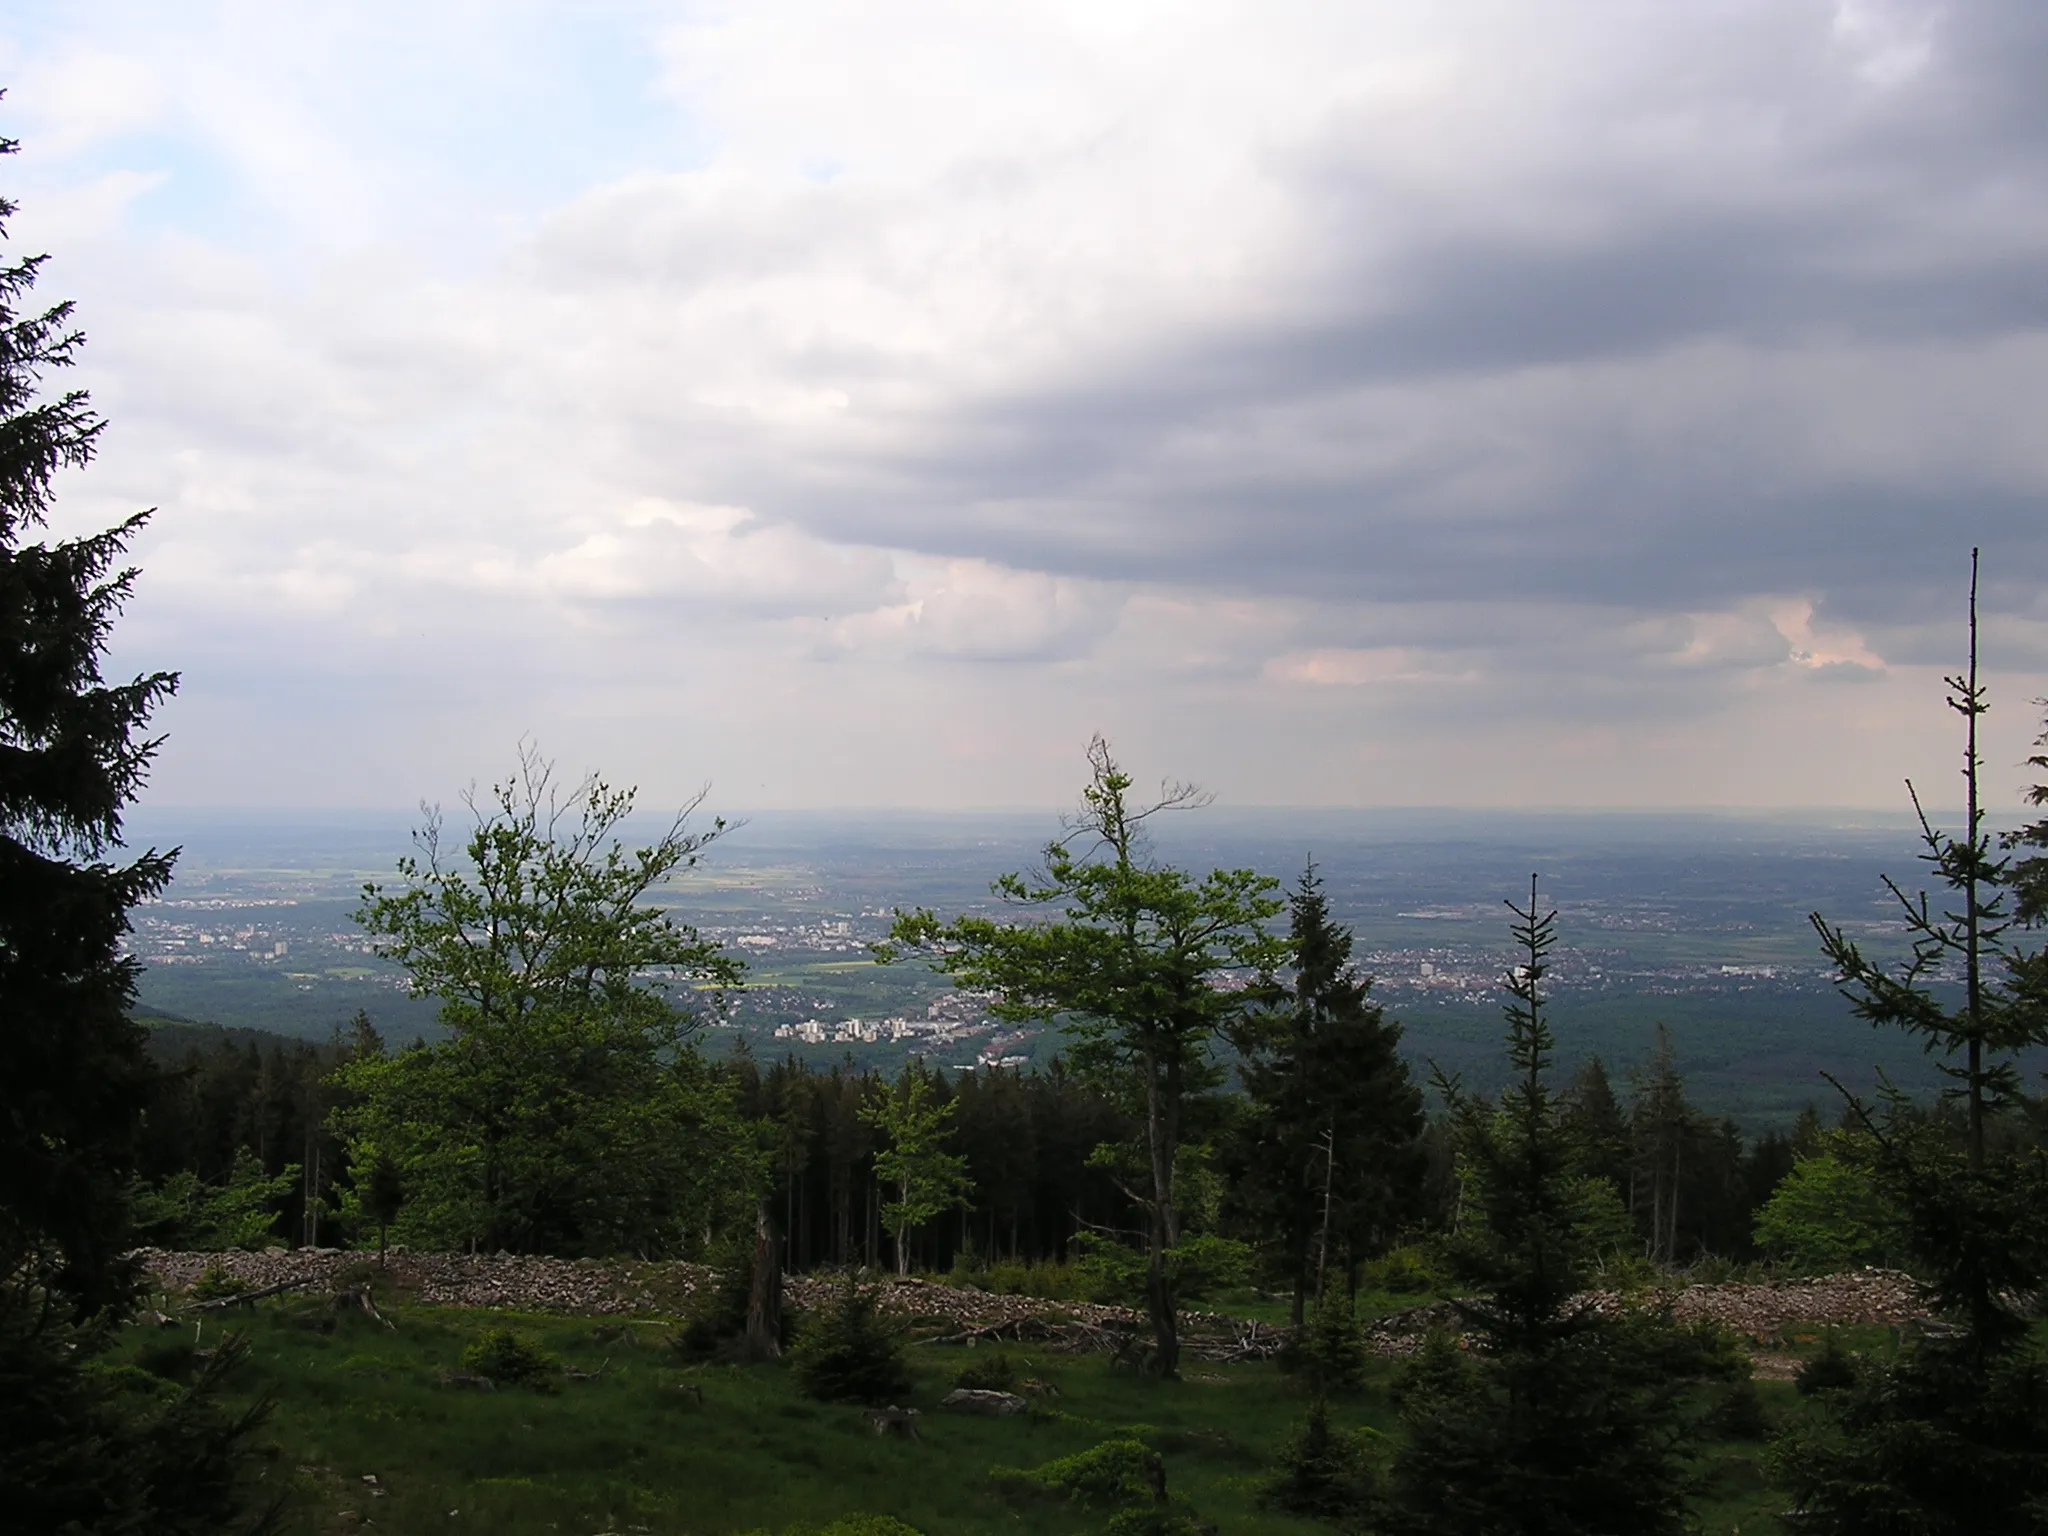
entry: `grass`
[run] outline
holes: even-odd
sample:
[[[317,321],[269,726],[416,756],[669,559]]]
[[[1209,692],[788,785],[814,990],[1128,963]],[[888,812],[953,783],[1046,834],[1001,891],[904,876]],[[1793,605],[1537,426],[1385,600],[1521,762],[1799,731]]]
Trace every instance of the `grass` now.
[[[475,1533],[776,1531],[860,1512],[894,1515],[930,1536],[1079,1536],[1099,1530],[1107,1516],[1054,1503],[1006,1502],[989,1475],[995,1466],[1031,1467],[1123,1435],[1141,1438],[1164,1456],[1171,1489],[1220,1530],[1249,1535],[1324,1532],[1327,1528],[1258,1510],[1256,1488],[1306,1404],[1271,1364],[1190,1365],[1182,1382],[1160,1382],[1109,1369],[1105,1360],[1008,1348],[1022,1374],[1053,1380],[1062,1394],[1042,1411],[1007,1419],[961,1418],[935,1410],[957,1371],[976,1356],[958,1348],[913,1349],[920,1440],[876,1439],[858,1408],[805,1401],[782,1366],[680,1368],[665,1347],[666,1329],[643,1321],[615,1337],[598,1320],[396,1306],[394,1333],[361,1316],[334,1317],[310,1303],[284,1300],[227,1325],[247,1331],[253,1348],[237,1390],[272,1396],[266,1481],[287,1490],[296,1530]],[[1784,1499],[1768,1485],[1757,1444],[1711,1446],[1701,1528],[1710,1534],[1762,1530]],[[602,1376],[485,1393],[438,1384],[488,1331],[509,1326],[569,1368]],[[1390,1366],[1380,1362],[1366,1392],[1333,1414],[1345,1427],[1391,1428]],[[1805,1411],[1788,1384],[1760,1383],[1768,1408],[1780,1417]],[[123,1353],[131,1360],[161,1346],[170,1333],[133,1328]],[[222,1325],[208,1321],[203,1343],[213,1344]]]

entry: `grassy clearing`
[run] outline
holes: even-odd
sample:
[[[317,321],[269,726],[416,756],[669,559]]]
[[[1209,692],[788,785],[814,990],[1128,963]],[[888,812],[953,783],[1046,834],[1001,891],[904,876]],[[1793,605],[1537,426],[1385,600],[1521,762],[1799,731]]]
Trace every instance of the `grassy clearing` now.
[[[662,1325],[637,1322],[622,1336],[617,1322],[399,1306],[393,1333],[360,1316],[336,1317],[310,1303],[282,1301],[226,1325],[247,1331],[253,1350],[239,1389],[274,1397],[268,1480],[288,1490],[298,1530],[474,1533],[774,1531],[860,1512],[892,1514],[931,1536],[1076,1536],[1101,1529],[1107,1515],[1057,1504],[1007,1501],[989,1475],[994,1466],[1034,1466],[1120,1436],[1140,1437],[1163,1455],[1171,1489],[1223,1533],[1313,1533],[1327,1528],[1259,1511],[1255,1491],[1305,1403],[1272,1365],[1192,1366],[1182,1382],[1163,1383],[1109,1370],[1105,1360],[1010,1351],[1022,1372],[1056,1382],[1062,1395],[1031,1416],[987,1421],[935,1412],[956,1371],[979,1356],[961,1349],[914,1349],[921,1439],[875,1438],[858,1408],[806,1402],[781,1366],[681,1368],[672,1360]],[[1730,1443],[1711,1448],[1703,1529],[1714,1534],[1764,1530],[1782,1500],[1767,1484],[1761,1445]],[[438,1376],[463,1370],[464,1349],[507,1324],[571,1369],[603,1375],[486,1393],[438,1384]],[[1386,1392],[1393,1368],[1379,1364],[1367,1391],[1334,1412],[1345,1426],[1392,1427]],[[193,1335],[183,1330],[131,1330],[125,1357],[159,1366]],[[1789,1385],[1761,1383],[1767,1406],[1778,1416],[1803,1411]],[[223,1325],[207,1322],[204,1343],[213,1344]]]

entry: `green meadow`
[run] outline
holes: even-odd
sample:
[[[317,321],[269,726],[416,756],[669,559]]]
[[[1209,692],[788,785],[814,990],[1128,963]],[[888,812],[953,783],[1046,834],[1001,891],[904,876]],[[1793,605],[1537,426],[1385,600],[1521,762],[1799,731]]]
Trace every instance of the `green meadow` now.
[[[1111,1511],[1005,1494],[990,1473],[997,1467],[1031,1467],[1119,1438],[1140,1438],[1163,1457],[1170,1492],[1219,1533],[1319,1533],[1331,1528],[1260,1509],[1258,1491],[1307,1402],[1273,1363],[1191,1364],[1178,1382],[1113,1369],[1104,1358],[1006,1349],[1021,1374],[1052,1382],[1059,1392],[1022,1416],[986,1420],[937,1410],[958,1371],[988,1351],[913,1346],[918,1438],[876,1437],[860,1407],[807,1401],[784,1366],[681,1365],[661,1323],[395,1306],[392,1329],[306,1301],[279,1300],[200,1325],[200,1348],[238,1329],[251,1345],[234,1390],[273,1404],[262,1438],[263,1485],[286,1502],[290,1529],[310,1533],[717,1533],[811,1529],[852,1513],[890,1514],[930,1536],[1081,1536],[1101,1530]],[[1767,1517],[1784,1503],[1767,1482],[1761,1443],[1708,1441],[1699,1464],[1701,1529],[1714,1535],[1776,1528]],[[557,1358],[563,1370],[540,1386],[486,1392],[442,1383],[484,1331],[509,1325]],[[186,1367],[195,1334],[183,1325],[130,1328],[118,1359],[173,1378]],[[1391,1433],[1394,1364],[1376,1361],[1364,1392],[1333,1405],[1342,1425]],[[1805,1407],[1789,1384],[1758,1383],[1767,1411],[1782,1421]],[[149,1390],[140,1372],[126,1371],[131,1390]]]

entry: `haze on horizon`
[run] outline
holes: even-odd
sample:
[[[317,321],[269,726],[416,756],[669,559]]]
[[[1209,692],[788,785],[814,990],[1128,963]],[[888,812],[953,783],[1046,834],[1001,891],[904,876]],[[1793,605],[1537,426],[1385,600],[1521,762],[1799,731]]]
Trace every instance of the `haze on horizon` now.
[[[2048,685],[2048,109],[2048,10],[2033,0],[1733,0],[1721,5],[1119,5],[384,3],[330,9],[26,0],[0,16],[0,121],[15,252],[50,251],[39,297],[75,299],[91,342],[77,378],[111,422],[98,465],[61,486],[62,532],[158,506],[114,664],[184,672],[148,804],[166,807],[404,807],[507,772],[520,737],[670,805],[709,781],[710,807],[1034,807],[1070,804],[1099,730],[1140,777],[1197,779],[1229,806],[1903,808],[1902,776],[1949,804],[1959,748],[1940,678],[1962,663],[1969,546],[1982,544],[1993,809],[2014,805]]]

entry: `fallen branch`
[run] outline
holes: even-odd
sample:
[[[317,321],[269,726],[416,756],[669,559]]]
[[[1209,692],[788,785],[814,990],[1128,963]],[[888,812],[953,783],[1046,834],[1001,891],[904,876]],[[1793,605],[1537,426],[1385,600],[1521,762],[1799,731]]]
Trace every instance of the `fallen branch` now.
[[[309,1275],[283,1281],[261,1289],[201,1302],[192,1303],[181,1309],[184,1314],[221,1309],[232,1306],[249,1304],[315,1283],[318,1277]]]

